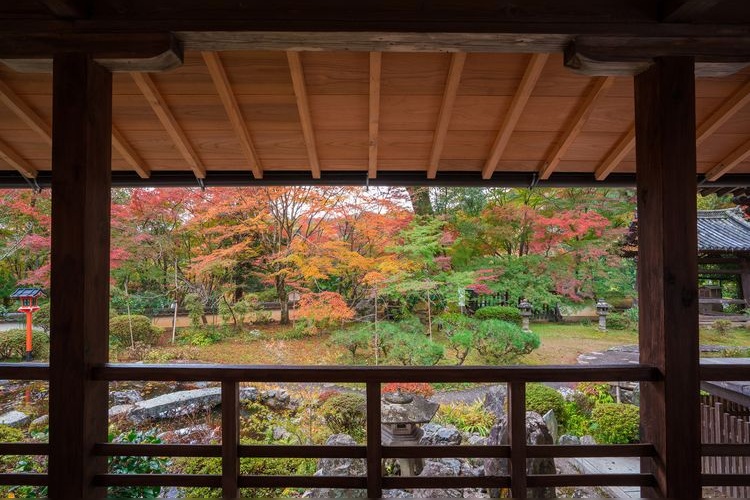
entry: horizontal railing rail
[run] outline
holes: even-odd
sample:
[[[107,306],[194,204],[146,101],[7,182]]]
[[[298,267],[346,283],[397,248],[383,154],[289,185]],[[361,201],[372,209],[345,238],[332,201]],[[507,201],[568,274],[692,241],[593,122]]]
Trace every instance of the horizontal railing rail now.
[[[95,486],[161,486],[222,488],[224,496],[239,496],[239,488],[363,488],[372,497],[381,497],[383,489],[404,488],[510,488],[514,497],[524,498],[528,488],[578,486],[656,486],[653,474],[526,474],[526,460],[530,458],[629,457],[654,457],[657,451],[650,443],[623,445],[527,445],[525,441],[525,384],[531,382],[582,382],[615,381],[651,382],[660,380],[661,374],[656,368],[646,365],[570,366],[438,367],[256,366],[232,365],[186,365],[104,364],[91,368],[90,378],[103,381],[197,381],[220,382],[222,387],[222,443],[197,445],[97,443],[92,453],[99,456],[215,457],[222,460],[222,473],[214,475],[164,474],[99,474],[94,477]],[[388,382],[449,382],[504,383],[508,385],[509,444],[490,446],[385,446],[381,444],[380,385]],[[247,382],[305,383],[362,383],[367,389],[367,444],[354,446],[290,445],[240,445],[239,440],[239,386]],[[509,463],[509,475],[473,477],[407,477],[385,476],[382,470],[382,458],[443,458],[506,458]],[[248,476],[239,473],[239,459],[251,457],[268,458],[351,458],[367,460],[367,473],[362,476]],[[48,380],[49,366],[42,363],[0,363],[0,379],[19,380]],[[750,380],[750,365],[711,364],[700,366],[700,380],[715,381]],[[49,455],[49,445],[45,443],[0,443],[0,455]],[[25,473],[0,473],[0,484],[42,486],[48,483],[47,474]],[[704,486],[750,485],[750,474],[701,474]],[[735,444],[702,444],[701,455],[731,457],[750,455],[746,446]]]

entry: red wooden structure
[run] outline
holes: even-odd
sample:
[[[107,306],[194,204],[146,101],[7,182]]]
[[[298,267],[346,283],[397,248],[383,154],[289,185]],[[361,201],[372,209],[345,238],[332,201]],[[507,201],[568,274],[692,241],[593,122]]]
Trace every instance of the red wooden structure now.
[[[38,298],[43,295],[43,291],[38,288],[18,288],[11,294],[10,298],[14,298],[19,300],[21,305],[17,311],[25,313],[26,339],[26,350],[24,358],[25,361],[32,361],[33,337],[33,322],[32,317],[33,313],[40,309],[37,303]]]

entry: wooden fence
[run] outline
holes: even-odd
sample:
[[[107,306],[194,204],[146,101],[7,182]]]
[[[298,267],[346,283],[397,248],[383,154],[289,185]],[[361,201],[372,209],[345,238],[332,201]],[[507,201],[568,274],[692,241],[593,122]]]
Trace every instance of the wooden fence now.
[[[731,401],[715,396],[708,395],[701,398],[701,436],[703,444],[723,444],[750,445],[750,409]],[[750,456],[704,456],[702,460],[702,470],[704,474],[750,474]],[[750,498],[750,486],[723,486],[718,489],[730,498]]]

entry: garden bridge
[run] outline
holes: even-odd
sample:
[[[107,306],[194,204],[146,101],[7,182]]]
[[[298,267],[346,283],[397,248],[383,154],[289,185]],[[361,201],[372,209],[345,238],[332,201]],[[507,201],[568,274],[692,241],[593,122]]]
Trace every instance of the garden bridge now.
[[[528,488],[559,485],[641,485],[644,497],[699,498],[702,485],[750,485],[750,475],[701,474],[701,455],[746,455],[744,446],[700,445],[699,381],[750,380],[750,365],[698,364],[696,189],[744,192],[750,183],[750,7],[745,0],[447,0],[424,3],[416,0],[278,0],[274,2],[122,0],[1,0],[0,13],[0,186],[52,188],[51,324],[54,330],[50,364],[1,364],[0,378],[50,380],[50,444],[0,444],[0,454],[49,455],[49,474],[0,474],[0,484],[48,484],[51,498],[100,498],[108,485],[149,484],[222,487],[225,498],[237,497],[240,486],[362,487],[374,499],[391,487],[510,487],[515,498],[526,498]],[[639,231],[640,364],[623,367],[346,368],[342,367],[133,366],[108,364],[110,186],[289,185],[293,184],[439,186],[636,186],[638,195]],[[380,441],[380,383],[394,381],[509,382],[511,431],[508,446],[430,449],[383,446]],[[238,388],[241,381],[366,382],[368,397],[368,435],[366,447],[240,446],[238,442]],[[628,380],[641,382],[642,444],[616,446],[526,446],[523,419],[526,381]],[[219,380],[222,385],[223,439],[221,445],[185,446],[107,444],[107,383],[112,380]],[[498,456],[510,459],[510,475],[473,478],[384,478],[380,458],[417,456]],[[241,476],[238,463],[245,456],[344,456],[367,458],[367,477]],[[151,476],[107,474],[107,455],[221,456],[221,476]],[[567,476],[526,475],[528,456],[642,456],[640,474]]]

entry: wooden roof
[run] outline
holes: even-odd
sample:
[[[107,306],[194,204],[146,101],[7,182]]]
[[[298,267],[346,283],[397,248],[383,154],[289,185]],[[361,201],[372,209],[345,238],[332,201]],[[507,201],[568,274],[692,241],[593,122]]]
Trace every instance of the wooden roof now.
[[[641,53],[699,53],[700,75],[696,82],[698,173],[710,181],[720,181],[724,175],[750,174],[750,68],[745,68],[748,8],[732,0],[712,2],[674,1],[669,15],[640,0],[532,1],[514,11],[498,5],[508,2],[476,2],[472,10],[446,2],[406,23],[421,10],[408,1],[391,4],[365,2],[352,11],[320,8],[290,0],[290,24],[284,31],[240,32],[239,22],[260,23],[263,30],[281,30],[273,10],[255,11],[236,1],[215,2],[225,9],[207,10],[205,2],[187,1],[179,12],[166,6],[169,2],[143,2],[51,0],[19,6],[17,2],[0,2],[0,56],[9,66],[0,65],[0,182],[17,183],[21,176],[47,179],[50,168],[51,74],[37,71],[45,65],[23,59],[43,58],[61,48],[89,46],[114,70],[113,169],[128,179],[158,179],[170,173],[187,173],[200,179],[234,172],[232,179],[276,178],[286,172],[312,179],[339,174],[377,180],[397,174],[409,179],[509,179],[522,173],[521,182],[568,178],[592,183],[631,177],[635,170],[633,74],[644,64]],[[180,46],[139,66],[125,60],[128,51],[155,56],[164,44]],[[604,59],[601,48],[607,46],[612,59],[627,61],[586,71],[593,57]],[[343,34],[305,30],[349,26],[354,17],[371,23]],[[150,63],[176,68],[158,73],[127,72],[127,68],[149,68]],[[720,43],[698,37],[718,32],[728,36]],[[696,19],[724,23],[725,27],[695,25]],[[575,73],[564,65],[586,72],[607,75],[593,77]],[[621,55],[623,42],[634,52]],[[446,30],[438,34],[424,33],[430,28]],[[400,14],[405,19],[403,27],[395,24]]]

